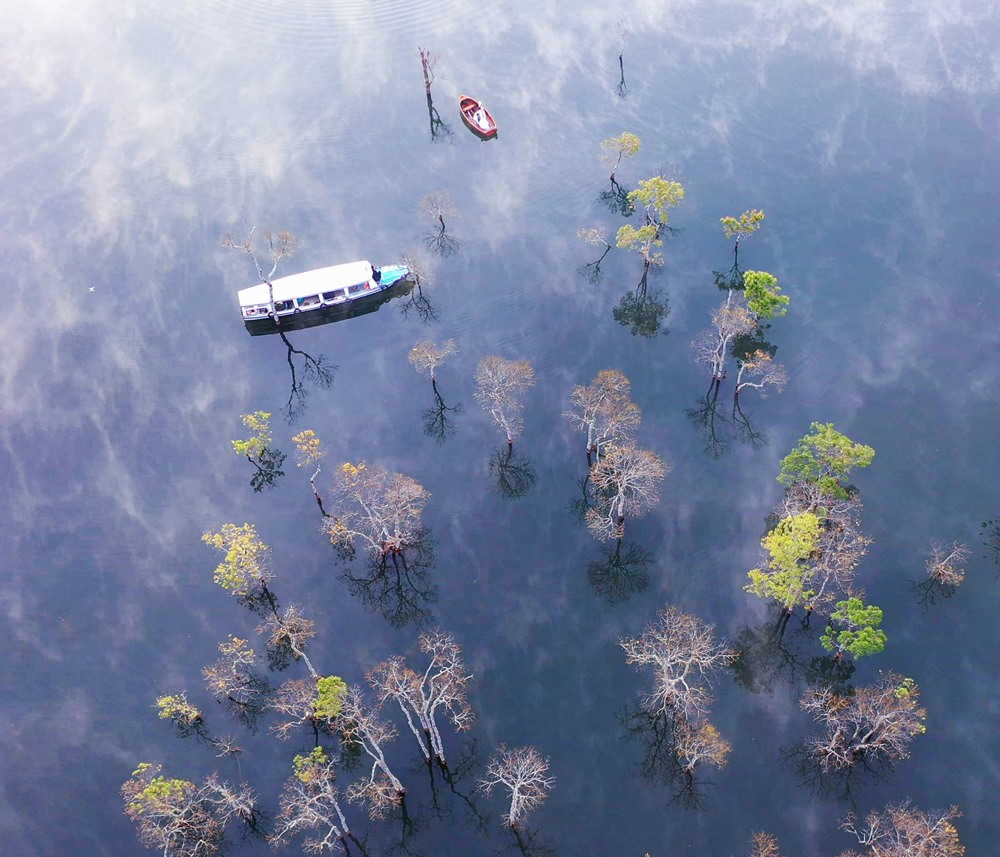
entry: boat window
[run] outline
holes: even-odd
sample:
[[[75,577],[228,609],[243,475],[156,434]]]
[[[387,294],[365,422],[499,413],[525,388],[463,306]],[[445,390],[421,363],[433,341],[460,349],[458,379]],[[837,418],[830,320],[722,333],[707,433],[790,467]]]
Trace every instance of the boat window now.
[[[365,289],[367,284],[361,284],[353,285],[348,288],[348,294],[355,294]]]
[[[297,302],[300,307],[309,307],[318,305],[320,302],[320,297],[316,295],[309,296],[297,299]]]
[[[284,301],[279,301],[275,302],[275,312],[281,312],[293,309],[293,300],[286,300]]]

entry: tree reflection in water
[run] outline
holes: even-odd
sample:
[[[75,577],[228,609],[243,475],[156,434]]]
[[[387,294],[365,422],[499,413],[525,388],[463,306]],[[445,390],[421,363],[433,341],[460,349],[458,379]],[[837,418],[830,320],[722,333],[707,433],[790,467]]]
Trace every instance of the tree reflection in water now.
[[[430,573],[435,565],[435,540],[428,529],[422,527],[414,540],[401,550],[379,555],[365,555],[365,574],[356,573],[349,564],[341,576],[348,585],[349,591],[371,611],[382,615],[393,627],[400,628],[411,624],[425,625],[434,619],[430,606],[437,601],[437,589],[430,579]],[[351,556],[342,553],[342,559],[349,560]]]
[[[644,592],[649,586],[649,575],[645,569],[654,561],[654,554],[633,543],[626,543],[621,539],[616,539],[614,550],[604,549],[602,559],[589,562],[587,570],[587,577],[596,594],[609,605],[626,601],[632,594]]]
[[[525,495],[534,485],[537,477],[533,462],[510,445],[506,445],[497,449],[491,454],[488,465],[494,493],[510,499],[516,499]]]

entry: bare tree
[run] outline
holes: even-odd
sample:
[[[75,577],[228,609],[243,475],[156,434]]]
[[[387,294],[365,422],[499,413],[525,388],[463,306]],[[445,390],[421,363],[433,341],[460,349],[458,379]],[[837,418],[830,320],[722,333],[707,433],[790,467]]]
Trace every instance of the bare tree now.
[[[590,486],[594,504],[585,514],[588,528],[595,537],[603,541],[623,538],[626,515],[641,516],[659,501],[659,486],[668,471],[667,465],[653,452],[636,447],[630,441],[620,445],[607,445],[603,456],[592,465],[590,472]]]
[[[401,553],[407,546],[416,543],[421,528],[420,519],[429,494],[422,486],[410,477],[362,462],[357,465],[344,462],[334,474],[330,516],[324,520],[323,528],[333,543],[347,557],[353,557],[355,541],[360,541],[371,555],[378,556]]]
[[[623,55],[627,39],[631,31],[628,19],[623,16],[616,23],[616,30],[618,34],[620,47],[618,58],[620,69],[620,80],[616,87],[616,91],[620,99],[624,99],[628,95],[629,89],[625,80],[623,62]]]
[[[475,717],[467,699],[467,686],[472,677],[467,671],[461,656],[461,650],[450,634],[437,630],[420,634],[419,649],[430,656],[430,662],[421,674],[406,665],[402,657],[396,656],[376,666],[368,675],[368,681],[375,691],[380,705],[391,699],[398,704],[429,765],[435,758],[443,767],[446,763],[443,743],[436,717],[439,711],[446,712],[455,728],[460,731],[470,728]]]
[[[774,836],[765,832],[758,832],[753,835],[751,841],[752,849],[749,857],[780,857],[778,842]]]
[[[404,318],[408,316],[411,310],[416,312],[419,319],[425,323],[437,321],[437,311],[430,297],[430,289],[434,283],[433,276],[424,261],[412,253],[403,253],[402,261],[409,271],[408,280],[412,285],[407,299],[401,306],[401,313]]]
[[[454,205],[449,194],[444,191],[436,191],[424,195],[419,202],[419,212],[421,217],[432,225],[430,230],[424,237],[425,244],[430,251],[441,256],[450,256],[459,248],[461,241],[447,232],[446,217],[450,219],[454,212]]]
[[[572,388],[570,395],[574,410],[565,412],[565,416],[576,429],[587,433],[586,449],[589,464],[593,455],[599,460],[601,448],[604,444],[620,444],[631,440],[641,421],[642,415],[641,409],[631,400],[629,379],[618,370],[601,370],[589,385],[578,385]]]
[[[925,731],[924,722],[926,711],[918,705],[919,690],[913,680],[889,672],[872,685],[856,689],[852,695],[845,696],[828,689],[811,689],[800,699],[800,706],[825,727],[824,734],[809,740],[806,746],[808,751],[818,762],[824,772],[843,771],[863,761],[867,763],[888,763],[908,757],[910,743],[915,736]]]
[[[156,850],[166,857],[206,857],[220,852],[225,843],[225,831],[230,821],[238,819],[251,828],[256,828],[259,817],[253,792],[246,784],[233,788],[212,774],[199,785],[191,781],[163,777],[161,764],[141,763],[121,788],[126,814],[138,827],[138,836],[143,845]]]
[[[713,673],[731,661],[734,654],[728,646],[716,640],[714,626],[692,615],[682,613],[672,605],[659,610],[656,621],[647,626],[638,638],[621,638],[620,643],[626,654],[626,662],[640,666],[654,666],[654,690],[645,697],[644,708],[654,714],[678,715],[685,720],[697,721],[707,713],[712,701],[708,688]]]
[[[931,550],[926,562],[927,576],[945,586],[956,587],[964,580],[965,574],[964,566],[969,556],[969,550],[967,546],[956,542],[946,546],[936,541],[931,543]]]
[[[452,133],[450,128],[441,118],[439,113],[433,104],[431,91],[431,87],[435,77],[436,68],[440,59],[440,54],[436,52],[431,52],[422,48],[418,48],[421,59],[430,124],[431,138],[433,142],[449,137]]]
[[[606,227],[598,226],[578,229],[577,236],[593,246],[599,247],[603,245],[604,249],[600,257],[594,261],[585,264],[578,269],[578,273],[592,285],[600,285],[604,278],[601,268],[602,263],[612,248],[611,244],[607,241],[608,233]]]
[[[733,341],[737,337],[748,334],[757,327],[757,322],[741,297],[733,300],[731,292],[728,299],[713,311],[712,318],[712,328],[703,332],[692,344],[695,349],[697,362],[710,368],[712,375],[712,381],[718,384],[725,378],[725,366]]]
[[[244,223],[248,230],[247,237],[242,241],[238,241],[230,231],[226,233],[219,239],[222,247],[243,252],[251,259],[261,282],[267,285],[269,290],[269,302],[271,306],[271,316],[277,325],[281,323],[274,310],[274,301],[272,279],[281,260],[292,256],[299,248],[300,244],[297,238],[288,230],[276,234],[266,227],[259,230],[254,226]],[[270,269],[266,274],[258,256],[256,233],[266,245],[266,251],[272,262]]]
[[[864,853],[873,857],[963,857],[966,848],[960,843],[958,832],[953,823],[962,814],[956,805],[946,811],[926,813],[916,809],[908,802],[888,805],[884,810],[870,812],[862,823],[852,812],[841,823],[841,829],[856,836],[859,843],[866,848]]]
[[[410,363],[416,371],[429,377],[434,383],[436,368],[457,351],[453,340],[447,340],[440,345],[430,340],[424,340],[417,343],[410,351],[408,357]]]
[[[316,713],[317,685],[314,678],[288,680],[279,686],[274,696],[268,703],[268,708],[281,716],[281,721],[271,726],[271,731],[282,740],[287,740],[298,727],[308,726],[316,736],[326,726]]]
[[[733,398],[737,399],[742,390],[748,388],[757,389],[762,397],[766,397],[769,387],[773,387],[777,392],[781,392],[787,383],[787,372],[783,365],[774,361],[771,354],[763,350],[758,350],[738,361],[739,366]],[[734,400],[734,411],[737,404]]]
[[[266,637],[269,663],[272,669],[283,669],[293,660],[303,660],[312,678],[317,679],[319,675],[304,650],[308,642],[315,634],[313,621],[302,616],[298,605],[291,604],[285,609],[284,613],[280,613],[276,607],[262,619],[256,630]]]
[[[723,738],[716,727],[703,718],[695,721],[679,720],[674,722],[674,737],[675,751],[685,772],[690,775],[699,764],[706,764],[721,768],[725,766],[732,745]]]
[[[343,700],[341,712],[337,721],[344,744],[358,745],[371,759],[371,766],[367,776],[354,782],[347,790],[348,800],[367,802],[371,818],[381,818],[392,808],[401,804],[407,790],[389,767],[384,754],[383,745],[394,740],[398,733],[393,725],[379,718],[378,711],[369,709],[365,704],[361,687],[351,686]]]
[[[534,370],[528,360],[510,361],[498,356],[484,356],[479,363],[475,374],[476,386],[476,399],[493,418],[505,433],[509,447],[513,445],[514,439],[523,430],[523,397],[527,390],[535,384]]]
[[[267,678],[254,670],[256,655],[246,639],[229,635],[228,640],[219,644],[220,658],[212,665],[204,668],[202,672],[209,690],[217,700],[228,703],[241,721],[250,729],[255,729],[266,697],[270,692],[270,683]]]
[[[350,830],[340,804],[340,797],[336,782],[335,758],[328,757],[322,748],[317,747],[307,756],[295,756],[293,773],[286,782],[279,802],[279,810],[271,840],[275,847],[283,846],[300,833],[312,833],[302,843],[305,852],[316,854],[332,853],[339,850],[350,853],[348,841],[354,843],[361,853],[365,853],[363,846]]]
[[[549,760],[532,747],[508,748],[506,744],[501,744],[488,764],[485,774],[477,783],[477,788],[489,796],[495,787],[502,785],[510,794],[510,805],[503,818],[504,823],[516,829],[525,816],[544,802],[555,782],[555,778],[547,775]]]

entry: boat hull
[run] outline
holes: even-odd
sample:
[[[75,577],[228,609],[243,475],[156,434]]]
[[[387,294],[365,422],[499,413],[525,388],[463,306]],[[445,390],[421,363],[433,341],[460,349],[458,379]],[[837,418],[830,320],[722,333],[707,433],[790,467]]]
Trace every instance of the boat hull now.
[[[484,141],[496,138],[497,134],[497,125],[491,113],[484,107],[480,101],[470,96],[460,95],[459,100],[460,113],[464,123],[469,130]],[[482,117],[481,121],[477,121],[477,116]]]
[[[245,328],[251,336],[274,334],[280,331],[285,333],[328,324],[368,314],[376,311],[384,304],[396,298],[409,294],[414,288],[413,281],[403,278],[377,291],[365,293],[360,297],[337,304],[304,309],[291,315],[281,316],[276,323],[275,317],[267,317],[244,320]]]

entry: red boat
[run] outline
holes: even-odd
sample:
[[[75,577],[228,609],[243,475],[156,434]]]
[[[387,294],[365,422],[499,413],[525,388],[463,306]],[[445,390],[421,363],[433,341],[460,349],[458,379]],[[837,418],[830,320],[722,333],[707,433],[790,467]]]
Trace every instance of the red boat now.
[[[460,111],[463,120],[469,129],[483,140],[497,137],[497,126],[493,117],[480,101],[470,96],[460,95],[459,100]]]

